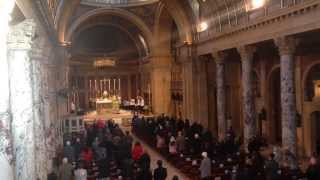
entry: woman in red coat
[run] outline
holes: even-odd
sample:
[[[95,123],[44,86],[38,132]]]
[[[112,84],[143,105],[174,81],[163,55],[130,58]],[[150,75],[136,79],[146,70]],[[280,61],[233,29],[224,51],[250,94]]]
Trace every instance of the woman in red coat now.
[[[142,147],[140,143],[138,142],[136,142],[133,148],[132,153],[132,158],[134,161],[138,161],[140,159],[143,154],[143,152],[144,152]]]
[[[93,159],[93,154],[91,149],[87,147],[85,147],[81,154],[82,156],[83,161],[85,162],[86,168],[89,168]]]

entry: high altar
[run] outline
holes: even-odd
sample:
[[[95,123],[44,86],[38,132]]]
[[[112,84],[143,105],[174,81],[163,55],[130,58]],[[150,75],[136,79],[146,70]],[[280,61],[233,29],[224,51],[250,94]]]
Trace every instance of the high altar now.
[[[114,94],[112,97],[108,97],[108,93],[105,91],[102,98],[98,98],[96,101],[96,109],[98,114],[106,113],[107,112],[118,113],[120,109],[120,97],[116,97]]]

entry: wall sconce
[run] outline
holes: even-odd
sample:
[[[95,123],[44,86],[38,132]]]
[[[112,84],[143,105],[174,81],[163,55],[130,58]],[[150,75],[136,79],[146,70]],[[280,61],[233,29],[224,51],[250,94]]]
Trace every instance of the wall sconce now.
[[[200,32],[206,31],[208,29],[208,25],[207,22],[200,22],[202,23],[198,24],[197,31]]]

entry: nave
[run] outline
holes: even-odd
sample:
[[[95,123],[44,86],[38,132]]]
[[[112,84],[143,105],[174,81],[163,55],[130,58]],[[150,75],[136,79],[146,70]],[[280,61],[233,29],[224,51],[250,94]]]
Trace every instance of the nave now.
[[[86,171],[89,178],[93,178],[100,165],[101,172],[113,178],[127,177],[139,179],[152,174],[158,159],[162,159],[163,166],[167,168],[168,180],[175,173],[181,179],[238,179],[319,179],[320,131],[320,0],[0,0],[0,180],[47,180],[50,173],[68,169],[65,176],[82,175]],[[140,161],[144,149],[151,153],[152,166]],[[133,127],[132,138],[125,135],[127,125]],[[64,153],[64,149],[77,149],[77,153],[70,156]],[[100,124],[111,120],[115,122],[106,128]],[[160,176],[164,175],[164,169],[159,167]],[[109,152],[100,154],[100,147]],[[143,145],[134,146],[136,139]],[[78,135],[82,146],[76,143]],[[138,155],[133,158],[133,148]],[[75,145],[89,148],[73,147]]]

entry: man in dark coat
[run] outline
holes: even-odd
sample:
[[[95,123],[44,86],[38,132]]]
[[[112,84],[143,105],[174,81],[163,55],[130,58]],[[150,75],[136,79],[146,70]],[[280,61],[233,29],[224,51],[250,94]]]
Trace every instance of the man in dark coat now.
[[[167,176],[167,169],[162,166],[162,161],[160,160],[157,161],[158,169],[157,167],[154,171],[154,180],[165,180]]]
[[[139,161],[140,166],[142,170],[149,170],[150,168],[150,164],[151,160],[149,154],[145,151],[141,157]]]
[[[268,161],[266,161],[265,165],[265,169],[266,179],[269,180],[273,180],[277,179],[278,175],[278,171],[279,167],[278,163],[274,160],[274,154],[271,154]]]

